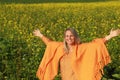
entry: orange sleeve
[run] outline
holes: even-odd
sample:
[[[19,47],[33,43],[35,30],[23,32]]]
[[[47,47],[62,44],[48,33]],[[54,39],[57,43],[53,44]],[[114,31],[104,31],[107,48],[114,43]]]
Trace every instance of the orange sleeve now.
[[[78,50],[75,56],[76,56],[76,58],[75,62],[73,66],[73,69],[76,75],[76,78],[77,76],[79,80],[101,80],[102,75],[103,74],[104,74],[103,70],[104,66],[105,66],[109,63],[111,62],[110,56],[108,51],[107,48],[104,43],[105,43],[106,40],[103,38],[96,38],[98,39],[94,39],[92,42],[79,45],[77,49]],[[102,71],[102,74],[101,73]]]
[[[101,42],[106,43],[108,41],[104,38],[98,38],[96,39],[95,39],[91,42]]]
[[[43,42],[47,45],[48,45],[48,43],[52,41],[52,40],[46,37],[47,36],[42,36],[42,38],[41,38]]]
[[[59,61],[59,57],[55,57],[57,48],[62,44],[59,42],[49,41],[51,42],[48,41],[46,49],[44,53],[44,55],[41,61],[40,62],[36,75],[39,79],[40,80],[53,80],[54,77],[57,73],[58,68],[57,70],[58,66],[57,68],[58,65],[57,64]],[[59,53],[59,55],[64,55],[60,53]],[[44,37],[44,39],[48,39],[46,38]]]

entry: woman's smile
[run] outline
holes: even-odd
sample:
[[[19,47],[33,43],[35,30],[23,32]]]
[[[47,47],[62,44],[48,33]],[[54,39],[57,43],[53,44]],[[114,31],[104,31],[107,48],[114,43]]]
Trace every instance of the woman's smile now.
[[[73,34],[68,30],[67,32],[66,30],[65,36],[65,40],[68,45],[74,45],[75,41],[75,38]]]

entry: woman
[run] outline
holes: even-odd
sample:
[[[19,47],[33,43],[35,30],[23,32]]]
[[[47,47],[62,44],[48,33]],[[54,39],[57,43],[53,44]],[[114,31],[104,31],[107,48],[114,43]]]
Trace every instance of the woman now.
[[[41,80],[53,80],[55,76],[56,76],[58,72],[58,67],[60,62],[60,69],[62,80],[100,80],[102,76],[103,72],[103,70],[104,66],[108,64],[110,61],[110,57],[108,52],[104,43],[110,39],[114,37],[119,35],[120,33],[120,29],[115,30],[111,30],[110,34],[104,38],[102,38],[96,39],[88,43],[81,43],[78,35],[76,31],[72,28],[68,28],[64,33],[64,42],[58,42],[52,41],[43,35],[39,30],[36,30],[32,33],[36,36],[40,37],[47,46],[45,52],[45,53],[42,60],[40,64],[36,76]]]

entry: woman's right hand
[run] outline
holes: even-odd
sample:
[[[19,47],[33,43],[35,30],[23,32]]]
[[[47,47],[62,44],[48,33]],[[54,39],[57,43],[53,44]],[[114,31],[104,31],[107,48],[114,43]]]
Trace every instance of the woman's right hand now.
[[[33,31],[34,36],[40,37],[42,40],[46,45],[51,41],[53,40],[51,40],[42,34],[39,29],[37,29]]]
[[[37,29],[33,31],[34,36],[41,37],[43,36],[39,29]]]

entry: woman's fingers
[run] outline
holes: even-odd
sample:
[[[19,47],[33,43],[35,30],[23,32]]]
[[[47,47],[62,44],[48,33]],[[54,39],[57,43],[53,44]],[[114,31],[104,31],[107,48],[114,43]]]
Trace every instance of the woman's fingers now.
[[[38,30],[34,30],[33,33],[36,37],[38,33]]]
[[[42,35],[39,29],[37,29],[33,31],[34,36],[42,37]]]
[[[114,33],[116,33],[116,36],[119,36],[120,32],[120,29],[116,29]]]
[[[110,35],[114,37],[117,36],[119,36],[120,34],[120,29],[113,30],[113,27],[110,32]]]
[[[120,34],[120,29],[117,29],[117,33]]]
[[[114,31],[113,30],[113,28],[112,28],[110,32]]]

